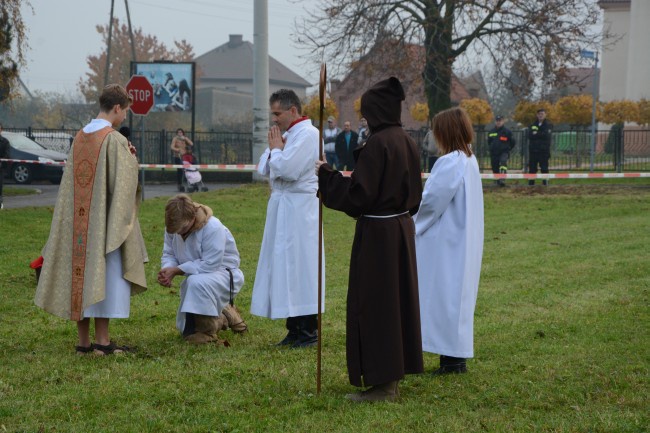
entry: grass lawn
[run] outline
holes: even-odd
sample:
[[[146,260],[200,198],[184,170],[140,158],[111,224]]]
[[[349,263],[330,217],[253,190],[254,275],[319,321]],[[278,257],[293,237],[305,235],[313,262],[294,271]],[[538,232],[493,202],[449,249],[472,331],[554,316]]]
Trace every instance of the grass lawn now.
[[[4,185],[3,190],[3,196],[15,196],[28,195],[37,194],[38,192],[37,188],[28,186],[10,186]]]
[[[324,210],[327,275],[326,312],[323,317],[323,393],[315,395],[316,349],[292,350],[272,346],[285,335],[284,322],[253,317],[248,313],[265,216],[268,185],[254,185],[193,195],[197,201],[209,205],[235,235],[247,283],[236,301],[251,329],[243,336],[222,332],[232,347],[186,345],[174,328],[179,281],[170,289],[155,284],[162,244],[164,199],[147,199],[139,217],[151,259],[147,267],[149,291],[132,299],[131,319],[111,322],[112,337],[120,343],[137,346],[137,353],[111,357],[75,356],[76,330],[75,324],[52,316],[33,306],[35,279],[28,262],[37,257],[49,231],[52,208],[10,209],[0,215],[0,432],[481,432],[648,432],[650,344],[650,180],[629,185],[556,185],[549,188],[485,187],[485,249],[475,321],[475,358],[468,362],[469,374],[448,377],[408,376],[401,384],[401,402],[358,405],[344,400],[344,394],[355,389],[348,384],[345,360],[345,299],[350,249],[355,222],[341,213]],[[437,367],[437,355],[424,354],[427,373]]]

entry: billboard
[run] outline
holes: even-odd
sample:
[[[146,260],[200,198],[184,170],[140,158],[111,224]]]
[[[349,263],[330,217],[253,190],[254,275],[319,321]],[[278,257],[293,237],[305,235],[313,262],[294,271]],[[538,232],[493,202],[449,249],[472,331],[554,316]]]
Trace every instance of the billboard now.
[[[194,101],[194,63],[179,63],[154,62],[150,63],[132,63],[132,74],[146,76],[154,90],[154,102],[151,112],[189,112],[193,111]]]

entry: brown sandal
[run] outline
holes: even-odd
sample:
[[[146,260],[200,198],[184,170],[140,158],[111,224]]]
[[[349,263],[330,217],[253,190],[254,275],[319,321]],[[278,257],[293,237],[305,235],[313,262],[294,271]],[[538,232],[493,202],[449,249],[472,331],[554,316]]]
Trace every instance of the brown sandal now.
[[[77,355],[85,355],[94,351],[94,346],[93,344],[89,344],[91,345],[87,347],[81,346],[75,346],[75,351]]]
[[[134,350],[126,346],[119,346],[114,343],[115,342],[111,342],[107,345],[101,345],[96,343],[92,346],[96,352],[95,353],[102,356],[106,355],[117,354],[128,352],[132,352]]]

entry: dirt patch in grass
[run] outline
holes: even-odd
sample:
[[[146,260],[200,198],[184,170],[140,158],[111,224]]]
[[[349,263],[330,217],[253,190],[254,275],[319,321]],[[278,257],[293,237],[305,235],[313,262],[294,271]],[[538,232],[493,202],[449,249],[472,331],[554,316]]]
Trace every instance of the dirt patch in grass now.
[[[646,185],[557,185],[543,186],[544,185],[526,186],[484,187],[484,193],[489,194],[501,194],[521,196],[550,195],[627,195],[635,193],[650,193],[650,184]]]

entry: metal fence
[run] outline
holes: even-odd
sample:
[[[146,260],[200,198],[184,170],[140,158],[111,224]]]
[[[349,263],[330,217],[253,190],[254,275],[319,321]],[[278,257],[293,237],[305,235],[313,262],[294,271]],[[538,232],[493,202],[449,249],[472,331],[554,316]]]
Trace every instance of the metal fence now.
[[[622,130],[618,127],[607,131],[603,130],[596,132],[596,151],[594,155],[594,171],[650,171],[650,130]],[[253,160],[252,141],[252,133],[222,132],[195,132],[193,137],[194,145],[194,154],[200,164],[249,164],[258,162]],[[551,171],[589,171],[591,166],[591,132],[587,130],[570,130],[566,131],[554,131],[549,166]],[[173,162],[169,146],[176,131],[145,131],[141,146],[141,131],[132,130],[131,141],[138,148],[141,162],[149,164],[167,164]],[[31,137],[48,148],[67,153],[77,130],[45,129],[28,128],[12,129],[7,128],[8,131],[19,132]],[[527,172],[528,150],[527,130],[513,130],[516,145],[510,155],[509,168],[515,171]],[[490,171],[490,158],[487,143],[487,129],[477,129],[474,149],[482,170]],[[427,130],[407,130],[422,150],[422,168],[426,171],[427,153],[422,144]]]
[[[607,131],[602,130],[596,132],[595,151],[593,157],[593,165],[594,171],[650,171],[650,130],[624,130],[613,128]],[[592,136],[590,131],[581,130],[553,131],[549,169],[553,171],[587,171],[591,169],[592,159],[591,150]],[[512,131],[516,144],[510,155],[508,166],[510,170],[528,172],[528,148],[527,129]],[[475,129],[476,136],[473,145],[481,170],[491,171],[489,148],[487,142],[487,129],[482,129]],[[423,141],[426,131],[408,131],[419,145],[422,152],[423,170],[426,166],[427,153],[423,145]]]

